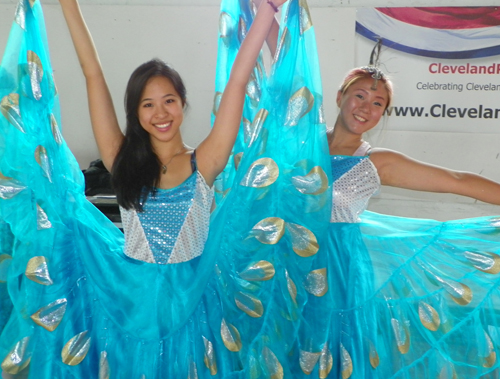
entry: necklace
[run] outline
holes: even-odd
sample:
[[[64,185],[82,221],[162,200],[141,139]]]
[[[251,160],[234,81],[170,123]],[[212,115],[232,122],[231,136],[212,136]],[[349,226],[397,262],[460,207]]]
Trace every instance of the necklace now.
[[[163,164],[162,163],[161,170],[163,175],[167,173],[167,167],[173,159],[175,157],[181,153],[185,148],[184,144],[169,160],[167,163]]]

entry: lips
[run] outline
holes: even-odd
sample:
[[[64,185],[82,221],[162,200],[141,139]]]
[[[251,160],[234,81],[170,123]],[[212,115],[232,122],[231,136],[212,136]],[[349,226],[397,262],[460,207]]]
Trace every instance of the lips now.
[[[353,115],[353,116],[357,121],[361,122],[365,122],[368,120],[362,117],[357,115]]]
[[[154,124],[155,128],[156,128],[163,131],[169,129],[169,128],[172,124],[172,121],[169,122],[161,124]]]

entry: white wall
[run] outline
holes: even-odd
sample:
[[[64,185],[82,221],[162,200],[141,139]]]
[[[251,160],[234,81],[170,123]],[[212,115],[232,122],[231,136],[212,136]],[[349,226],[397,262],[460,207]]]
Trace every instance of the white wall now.
[[[190,107],[183,128],[184,139],[192,146],[197,145],[209,131],[216,61],[219,0],[81,0],[82,9],[94,37],[119,115],[123,125],[123,94],[127,79],[134,68],[151,57],[159,57],[172,64],[180,73],[186,82]],[[345,72],[354,65],[355,36],[354,32],[355,6],[432,6],[494,5],[493,1],[467,0],[446,1],[390,0],[309,0],[316,31],[324,87],[326,115],[330,125],[334,122],[337,110],[334,101],[337,87]],[[60,9],[55,0],[43,1],[53,66],[61,98],[63,134],[83,169],[98,156],[90,128],[83,79]],[[372,138],[373,144],[399,150],[415,158],[439,165],[481,173],[500,182],[500,135],[480,135],[472,133],[432,133],[384,131],[382,126],[382,132]],[[500,214],[500,207],[481,204],[456,196],[417,193],[384,188],[382,195],[372,200],[371,209],[380,212],[406,216],[445,219]],[[3,52],[18,0],[0,0],[0,51]]]

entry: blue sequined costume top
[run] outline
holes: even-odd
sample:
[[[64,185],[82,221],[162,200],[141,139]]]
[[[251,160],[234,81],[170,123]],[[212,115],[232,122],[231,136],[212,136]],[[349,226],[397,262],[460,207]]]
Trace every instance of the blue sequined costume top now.
[[[120,208],[125,236],[125,254],[132,258],[150,263],[167,264],[186,262],[201,255],[203,251],[208,234],[210,213],[213,197],[213,190],[207,185],[200,171],[196,170],[183,183],[173,189],[157,189],[155,193],[151,193],[143,205],[143,211],[138,213],[135,209],[127,210]],[[195,156],[191,159],[195,167]]]

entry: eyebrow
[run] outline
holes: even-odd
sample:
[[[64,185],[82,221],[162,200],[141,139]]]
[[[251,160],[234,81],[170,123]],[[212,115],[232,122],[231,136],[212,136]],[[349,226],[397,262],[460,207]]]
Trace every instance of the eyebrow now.
[[[161,97],[163,99],[169,97],[174,97],[177,95],[173,94],[167,94]],[[151,98],[144,98],[140,103],[147,101],[151,101],[153,99]]]

